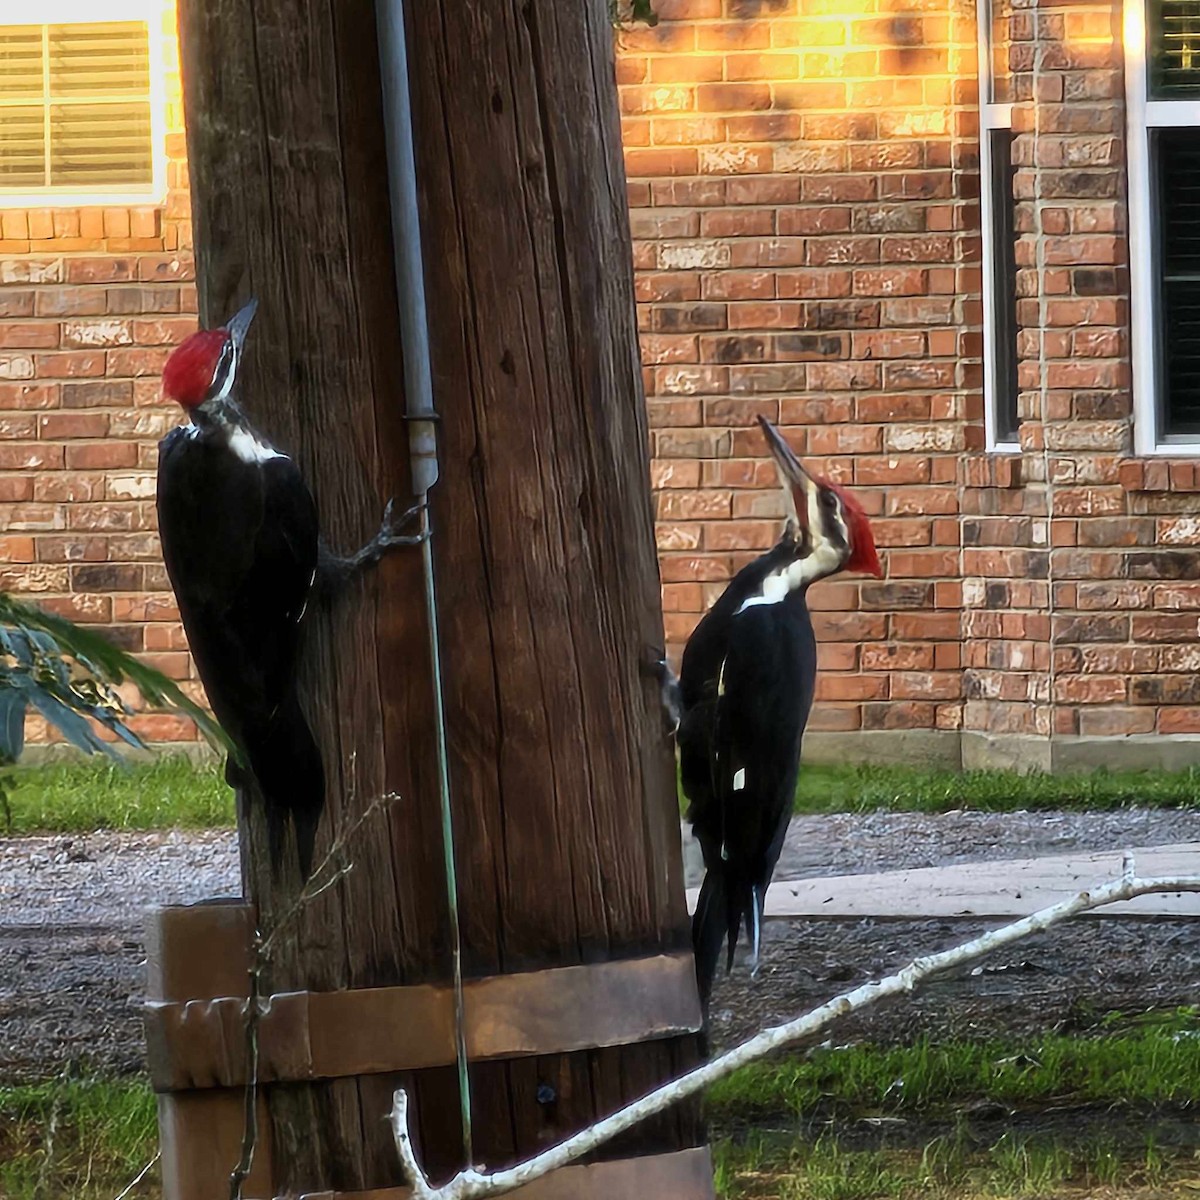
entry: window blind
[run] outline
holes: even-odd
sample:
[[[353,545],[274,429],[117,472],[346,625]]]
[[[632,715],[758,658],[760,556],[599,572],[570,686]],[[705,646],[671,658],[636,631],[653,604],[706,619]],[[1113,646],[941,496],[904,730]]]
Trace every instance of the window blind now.
[[[146,24],[137,21],[33,26],[0,26],[0,189],[8,191],[129,190],[148,186],[154,181],[149,38]]]

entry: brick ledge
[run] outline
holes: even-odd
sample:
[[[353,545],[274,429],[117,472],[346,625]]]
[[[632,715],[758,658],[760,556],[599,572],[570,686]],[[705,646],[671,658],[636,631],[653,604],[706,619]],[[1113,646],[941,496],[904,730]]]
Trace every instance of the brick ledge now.
[[[1127,492],[1163,492],[1186,493],[1200,492],[1200,458],[1178,459],[1154,457],[1122,459],[1118,464],[1118,476],[1121,487]]]

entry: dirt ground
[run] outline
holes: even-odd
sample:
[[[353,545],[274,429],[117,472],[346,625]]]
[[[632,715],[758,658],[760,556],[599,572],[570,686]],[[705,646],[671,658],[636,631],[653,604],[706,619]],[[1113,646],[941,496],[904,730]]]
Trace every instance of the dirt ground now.
[[[64,1071],[134,1074],[142,1068],[141,1000],[144,975],[142,916],[146,906],[238,894],[238,866],[232,833],[99,834],[0,840],[0,1081],[42,1079]],[[1200,978],[1200,922],[1092,917],[1035,939],[885,1009],[875,1010],[837,1028],[834,1041],[907,1039],[922,1033],[984,1035],[1086,1023],[1098,1011],[1195,1002]],[[1131,810],[1104,814],[869,814],[796,818],[776,877],[782,879],[1199,840],[1200,816],[1194,813]],[[767,924],[762,970],[753,982],[741,966],[719,984],[713,1002],[714,1038],[719,1044],[795,1013],[923,953],[947,946],[987,927],[975,921],[794,921]],[[695,854],[688,852],[690,882],[696,881]]]

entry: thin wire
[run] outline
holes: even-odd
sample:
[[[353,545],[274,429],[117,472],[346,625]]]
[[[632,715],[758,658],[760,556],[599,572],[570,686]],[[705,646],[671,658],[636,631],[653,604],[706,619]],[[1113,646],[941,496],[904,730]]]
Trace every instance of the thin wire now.
[[[464,1151],[468,1168],[473,1165],[472,1113],[467,1051],[457,875],[454,845],[438,620],[438,611],[432,553],[432,539],[428,505],[423,510],[422,523],[426,536],[421,546],[430,639],[430,653],[433,682],[434,716],[445,869],[452,952],[452,969],[455,1012],[456,1053]]]
[[[456,1049],[464,1154],[467,1167],[474,1162],[469,1067],[467,1057],[457,877],[454,846],[438,616],[428,495],[438,478],[438,468],[433,391],[416,177],[411,100],[403,0],[376,0],[376,6],[393,232],[393,241],[405,383],[406,418],[409,424],[413,492],[422,502],[422,556],[429,637],[443,848],[452,954]]]

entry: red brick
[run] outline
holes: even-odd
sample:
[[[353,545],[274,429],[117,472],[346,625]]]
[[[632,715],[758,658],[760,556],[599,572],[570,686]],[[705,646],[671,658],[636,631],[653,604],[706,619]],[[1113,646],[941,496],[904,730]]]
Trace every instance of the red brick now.
[[[36,375],[41,378],[66,378],[104,375],[105,357],[103,351],[64,351],[38,354],[34,358]]]
[[[59,342],[59,328],[57,324],[46,322],[31,322],[5,321],[0,323],[0,348],[35,348],[42,349],[58,347]]]
[[[873,675],[825,674],[817,677],[816,698],[821,701],[840,700],[878,700],[887,696],[890,676],[884,675]]]
[[[655,84],[672,84],[681,83],[690,84],[720,81],[723,77],[723,59],[718,55],[689,54],[656,57],[649,60],[648,65],[649,78]]]
[[[150,255],[137,258],[136,277],[139,281],[177,281],[194,279],[194,266],[190,259],[177,255]]]
[[[103,438],[108,434],[109,418],[103,414],[88,414],[71,412],[48,413],[38,417],[39,437],[43,440],[52,440],[82,438]]]
[[[837,705],[826,702],[816,704],[811,712],[807,727],[810,730],[818,732],[844,732],[856,730],[862,726],[859,710],[856,706]]]
[[[66,465],[68,470],[102,470],[114,468],[127,468],[137,465],[137,445],[127,442],[84,442],[66,446]]]
[[[769,109],[772,103],[771,86],[764,83],[714,83],[697,85],[696,90],[696,108],[702,112],[719,112],[726,113]]]
[[[795,302],[746,302],[728,305],[728,323],[730,329],[763,329],[782,328],[793,329],[801,324],[801,305]]]
[[[0,470],[13,471],[46,470],[57,470],[62,468],[64,460],[64,450],[62,446],[33,443],[0,442]]]
[[[112,599],[106,596],[92,595],[73,595],[58,597],[46,597],[39,602],[41,607],[80,623],[106,623],[112,621]]]
[[[107,351],[107,374],[114,376],[133,376],[160,375],[169,353],[168,349],[120,348]]]
[[[33,563],[36,559],[34,538],[26,536],[0,536],[0,562],[9,563]]]
[[[1175,708],[1162,708],[1158,716],[1157,732],[1168,735],[1175,734],[1191,734],[1200,733],[1200,707],[1187,707]]]
[[[136,259],[107,255],[89,258],[69,258],[65,264],[67,281],[71,283],[103,283],[126,282],[133,280],[136,274]]]
[[[743,20],[696,26],[696,45],[701,50],[734,50],[763,49],[771,46],[771,23],[769,19]]]

